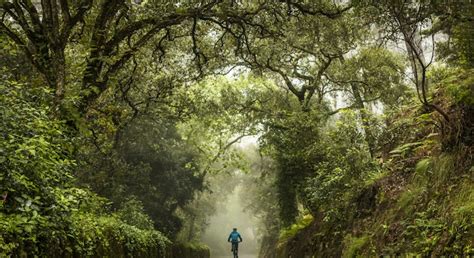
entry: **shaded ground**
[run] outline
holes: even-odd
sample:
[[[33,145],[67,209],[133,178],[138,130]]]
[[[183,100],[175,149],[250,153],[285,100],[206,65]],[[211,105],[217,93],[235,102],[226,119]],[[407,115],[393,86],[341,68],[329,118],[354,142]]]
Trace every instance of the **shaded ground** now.
[[[257,255],[239,255],[239,258],[257,258]],[[231,258],[232,256],[233,255],[229,252],[230,254],[227,256],[211,256],[211,258],[229,258],[229,257]]]

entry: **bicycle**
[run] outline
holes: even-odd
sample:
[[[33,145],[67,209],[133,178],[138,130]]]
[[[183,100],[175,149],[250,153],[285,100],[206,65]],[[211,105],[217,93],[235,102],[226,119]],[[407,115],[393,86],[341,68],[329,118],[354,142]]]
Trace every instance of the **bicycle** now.
[[[243,241],[238,241],[240,242],[232,242],[232,250],[233,256],[234,258],[238,258],[238,244]]]

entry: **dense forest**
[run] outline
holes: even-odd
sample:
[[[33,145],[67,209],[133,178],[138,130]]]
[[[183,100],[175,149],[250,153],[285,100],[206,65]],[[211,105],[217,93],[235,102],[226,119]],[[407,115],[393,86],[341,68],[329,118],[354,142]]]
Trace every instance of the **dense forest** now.
[[[201,243],[213,217],[234,192],[242,199],[241,208],[257,221],[255,242],[261,258],[286,257],[373,257],[383,255],[474,256],[474,3],[470,1],[349,0],[0,0],[0,257],[209,257],[213,251]],[[227,235],[222,235],[222,244],[227,251]]]

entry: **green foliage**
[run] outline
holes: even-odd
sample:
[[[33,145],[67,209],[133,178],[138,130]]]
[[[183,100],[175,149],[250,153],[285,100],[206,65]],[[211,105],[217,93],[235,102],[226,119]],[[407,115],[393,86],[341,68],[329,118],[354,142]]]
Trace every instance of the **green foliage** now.
[[[129,225],[134,226],[140,229],[145,230],[154,230],[153,222],[150,218],[145,212],[142,202],[141,202],[134,198],[131,199],[122,203],[122,207],[115,213],[119,219],[123,221]]]
[[[426,190],[426,188],[422,186],[415,186],[411,187],[407,187],[406,191],[404,191],[398,199],[398,207],[406,213],[409,214],[415,207],[415,203],[414,203]]]
[[[207,250],[208,252],[209,248],[207,246],[201,243],[197,242],[189,242],[182,244],[185,248],[188,248],[196,250],[205,251]]]
[[[4,196],[3,204],[1,208],[2,224],[2,237],[7,243],[7,249],[11,249],[13,243],[16,249],[23,243],[30,243],[32,251],[39,253],[35,244],[41,243],[40,239],[51,232],[44,229],[50,227],[52,231],[58,230],[64,232],[67,222],[63,222],[63,216],[67,216],[77,208],[77,204],[85,194],[83,190],[74,188],[64,188],[71,185],[71,173],[75,163],[68,154],[68,147],[71,146],[63,124],[60,120],[50,119],[51,111],[40,101],[35,101],[36,98],[49,97],[50,92],[39,89],[38,91],[26,90],[23,86],[13,82],[1,82],[0,87],[0,109],[1,119],[0,130],[2,134],[0,138],[0,173],[1,190]]]
[[[288,227],[281,229],[279,239],[279,241],[283,241],[283,242],[293,237],[299,233],[297,232],[299,232],[307,227],[312,223],[314,219],[312,215],[308,214],[301,216],[295,223]]]
[[[406,248],[413,252],[425,255],[440,254],[457,254],[462,255],[472,253],[472,247],[468,244],[472,235],[474,224],[471,207],[473,200],[471,182],[463,179],[469,172],[463,163],[456,160],[463,154],[460,152],[455,154],[444,154],[440,156],[423,159],[418,162],[411,183],[398,198],[397,207],[403,215],[403,219],[399,225],[404,229],[401,237],[405,240],[394,245],[401,249]]]
[[[40,100],[50,98],[50,92],[39,89],[28,90],[24,86],[11,82],[0,84],[0,113],[2,117],[0,143],[1,190],[4,198],[0,207],[0,256],[9,255],[66,256],[73,254],[107,256],[115,254],[119,256],[162,253],[168,241],[161,233],[155,230],[137,202],[130,201],[116,215],[124,220],[106,214],[105,210],[106,200],[87,190],[74,187],[72,173],[75,163],[70,152],[73,148],[71,142],[74,138],[70,135],[63,122],[51,118],[53,115],[48,107]]]
[[[326,213],[326,219],[338,219],[341,215],[339,209],[345,206],[352,197],[371,175],[378,173],[379,169],[370,157],[364,137],[358,129],[356,117],[354,112],[344,112],[334,126],[326,129],[324,137],[319,146],[312,148],[317,148],[322,154],[323,159],[314,165],[314,174],[306,179],[304,191],[307,205],[313,212],[322,211]]]
[[[345,236],[344,242],[344,246],[343,257],[363,257],[362,252],[370,238],[368,237],[370,236],[365,236],[355,237],[349,234]]]
[[[161,233],[152,229],[140,229],[132,225],[127,224],[123,221],[111,216],[99,216],[89,213],[75,213],[72,217],[72,226],[70,234],[74,237],[71,246],[62,246],[61,248],[66,250],[72,254],[78,254],[92,256],[105,256],[150,257],[152,256],[164,255],[166,248],[171,242]]]
[[[474,80],[472,76],[473,69],[453,69],[445,68],[443,72],[441,68],[436,71],[438,73],[443,73],[444,75],[442,78],[439,74],[435,85],[439,87],[445,88],[448,94],[453,100],[454,104],[474,105]]]
[[[0,130],[2,134],[0,138],[0,168],[2,172],[0,178],[3,192],[7,195],[7,200],[3,208],[8,213],[17,211],[19,209],[38,209],[42,207],[54,205],[61,209],[60,202],[68,199],[63,197],[62,187],[70,183],[72,178],[71,173],[76,163],[70,158],[68,151],[71,147],[64,125],[61,121],[50,118],[51,112],[48,107],[35,100],[50,96],[50,92],[40,89],[36,92],[26,89],[21,85],[11,82],[2,82],[0,86],[0,109],[1,119]]]
[[[344,150],[350,150],[349,143],[344,143],[342,139],[355,139],[347,136],[352,131],[358,133],[357,125],[351,125],[350,119],[336,125],[323,133],[321,138],[328,137],[331,144],[329,149],[337,150],[336,146],[341,146],[341,156],[333,154],[331,160],[335,161],[334,170],[324,170],[329,191],[327,205],[318,207],[323,212],[334,211],[329,218],[333,219],[322,221],[320,226],[312,233],[316,240],[311,245],[327,245],[331,247],[313,250],[309,253],[333,252],[332,256],[363,257],[377,255],[391,255],[395,254],[435,256],[448,255],[468,255],[473,253],[472,243],[474,222],[472,218],[472,157],[467,153],[469,148],[460,148],[451,153],[444,153],[439,151],[438,135],[430,132],[432,119],[429,114],[418,114],[418,112],[405,112],[402,118],[396,114],[394,123],[388,118],[387,130],[391,138],[390,145],[400,146],[386,149],[390,157],[381,168],[369,166],[361,171],[374,171],[365,176],[364,187],[372,187],[377,195],[377,201],[367,217],[357,218],[359,199],[347,197],[354,194],[362,184],[350,176],[344,179],[345,158],[351,156]],[[314,194],[324,189],[324,177],[320,176],[308,189],[308,193]],[[353,189],[347,182],[343,186],[348,188],[348,195],[340,195],[344,188],[336,183],[352,178]],[[303,248],[294,243],[284,248],[288,250]],[[347,168],[357,168],[356,162],[349,160]],[[345,233],[345,238],[329,237],[341,232]],[[357,156],[359,160],[373,161],[371,157]],[[342,240],[345,247],[343,253],[338,253]],[[324,203],[324,199],[318,200],[317,205]],[[317,239],[318,234],[325,236]],[[359,142],[352,140],[350,144]]]
[[[320,154],[321,150],[317,146],[320,141],[319,124],[321,119],[316,112],[304,112],[285,110],[282,115],[275,118],[261,139],[261,143],[263,148],[270,157],[275,160],[278,171],[276,178],[276,184],[280,209],[280,217],[285,227],[291,225],[298,214],[297,203],[298,190],[306,177],[312,174],[313,164],[321,159]]]
[[[425,158],[427,159],[420,160],[416,165],[415,172],[419,174],[423,174],[427,173],[428,169],[429,169],[431,160],[430,158]]]
[[[176,127],[176,123],[173,119],[162,118],[156,119],[151,113],[149,117],[140,116],[116,133],[121,136],[115,143],[113,148],[102,152],[90,145],[86,145],[81,149],[82,155],[78,176],[82,185],[87,185],[97,192],[111,200],[113,209],[134,209],[139,213],[141,209],[151,218],[155,227],[169,236],[175,236],[181,227],[182,222],[175,212],[190,202],[194,197],[195,192],[203,189],[203,178],[199,171],[198,154],[196,148],[183,140]],[[129,222],[142,228],[149,229],[147,218],[132,217],[124,214]],[[137,203],[130,200],[136,200],[142,203],[143,208],[139,207]]]
[[[413,154],[413,149],[423,144],[423,142],[415,142],[411,143],[407,143],[399,146],[390,152],[391,155],[392,153],[392,156],[397,156],[406,157],[411,154]]]
[[[474,86],[473,72],[474,54],[472,13],[474,5],[456,2],[376,1],[216,1],[103,1],[55,1],[50,5],[0,1],[1,23],[0,45],[0,194],[0,255],[27,256],[150,256],[170,243],[156,228],[174,238],[181,229],[183,240],[188,241],[204,230],[205,218],[213,213],[215,202],[208,193],[200,193],[206,182],[222,184],[207,177],[239,169],[249,173],[252,181],[248,207],[265,220],[266,235],[277,235],[281,225],[287,226],[281,238],[291,238],[312,222],[299,216],[302,210],[309,210],[323,227],[331,228],[331,240],[338,245],[345,234],[346,252],[349,256],[369,254],[364,248],[369,242],[381,251],[406,249],[424,255],[472,255],[472,165]],[[258,135],[266,169],[255,169],[255,160],[247,167],[245,157],[231,146],[245,135]],[[383,236],[360,230],[378,219],[383,221]],[[404,39],[406,55],[391,50]],[[363,216],[374,216],[374,220],[362,218],[360,206],[369,206]],[[423,50],[431,35],[433,51]],[[205,249],[194,246],[184,246],[184,251]],[[373,196],[383,197],[374,208]],[[427,55],[430,51],[435,58],[432,66]],[[414,104],[414,96],[421,100],[423,107]],[[412,80],[417,91],[407,87]],[[357,198],[367,193],[372,198]]]
[[[439,42],[438,47],[441,57],[445,59],[448,63],[471,68],[474,66],[474,57],[473,52],[474,44],[474,38],[471,36],[474,35],[473,22],[469,17],[472,17],[472,12],[474,11],[474,7],[471,3],[467,4],[454,2],[447,5],[440,3],[433,4],[433,6],[440,18],[436,23],[434,27],[446,33],[450,36],[450,40],[446,42]]]
[[[150,229],[141,229],[122,220],[114,216],[96,213],[99,210],[89,211],[103,205],[103,200],[92,193],[77,189],[70,189],[69,192],[77,194],[66,196],[69,202],[62,205],[70,208],[72,212],[57,214],[65,217],[57,218],[52,216],[42,215],[42,211],[33,211],[32,215],[25,212],[14,214],[8,214],[0,213],[1,222],[0,227],[2,234],[0,245],[1,255],[19,255],[23,253],[42,256],[71,256],[75,254],[94,256],[129,256],[140,257],[144,255],[153,256],[164,252],[169,240],[156,230]],[[147,215],[136,212],[133,214],[142,217]]]
[[[366,47],[357,52],[357,54],[339,65],[335,65],[333,73],[335,78],[343,82],[351,82],[345,87],[356,86],[364,100],[372,99],[380,101],[387,107],[397,107],[410,101],[412,93],[408,86],[403,81],[403,70],[405,66],[405,62],[402,56],[390,51],[385,48],[377,47]],[[354,102],[357,102],[357,99],[350,99]],[[353,87],[351,90],[355,90]]]
[[[428,217],[426,212],[417,212],[415,216],[413,224],[409,225],[404,233],[405,236],[409,238],[414,238],[413,245],[413,249],[423,254],[429,254],[434,248],[440,244],[441,233],[447,231],[447,225],[442,221],[438,219],[434,218],[428,218]]]

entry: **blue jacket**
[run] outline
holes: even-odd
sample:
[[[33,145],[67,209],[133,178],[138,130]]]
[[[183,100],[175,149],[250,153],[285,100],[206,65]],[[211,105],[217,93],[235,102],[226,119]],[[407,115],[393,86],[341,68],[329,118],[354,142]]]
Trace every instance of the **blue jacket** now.
[[[242,238],[241,235],[236,231],[232,231],[234,232],[231,232],[228,238],[228,241],[235,242],[239,242],[239,238],[241,243],[242,240]]]

